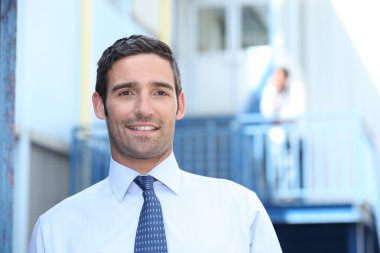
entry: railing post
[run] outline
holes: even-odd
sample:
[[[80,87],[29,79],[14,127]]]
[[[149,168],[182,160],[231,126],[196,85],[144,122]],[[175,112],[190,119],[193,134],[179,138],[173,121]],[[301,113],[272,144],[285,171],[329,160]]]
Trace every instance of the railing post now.
[[[13,189],[14,175],[13,164],[14,130],[14,118],[15,112],[14,108],[15,94],[15,64],[16,42],[16,0],[1,0],[0,3],[0,146],[1,144],[0,153],[0,252],[7,253],[12,252],[12,248],[13,200]]]

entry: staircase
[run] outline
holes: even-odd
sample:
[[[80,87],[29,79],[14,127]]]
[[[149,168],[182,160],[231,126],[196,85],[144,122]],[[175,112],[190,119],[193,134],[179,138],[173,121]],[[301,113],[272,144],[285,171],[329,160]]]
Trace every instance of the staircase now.
[[[274,223],[276,231],[282,246],[283,252],[304,253],[302,252],[315,253],[325,252],[340,253],[353,253],[358,252],[375,253],[379,252],[375,222],[372,210],[367,206],[363,205],[345,204],[326,204],[324,205],[293,205],[269,207],[267,209],[271,218]]]

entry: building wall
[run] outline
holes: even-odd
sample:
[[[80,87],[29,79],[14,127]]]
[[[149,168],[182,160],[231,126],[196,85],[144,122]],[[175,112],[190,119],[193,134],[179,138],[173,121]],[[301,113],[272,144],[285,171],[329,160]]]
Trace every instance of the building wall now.
[[[79,46],[79,34],[80,6],[78,1],[72,0],[55,2],[43,0],[29,1],[22,0],[18,2],[17,40],[16,117],[16,124],[21,127],[45,133],[65,141],[69,140],[71,128],[78,122],[79,107],[78,87],[80,86],[79,79],[79,65],[80,61]]]
[[[347,23],[339,14],[340,8],[345,6],[334,5],[334,1],[326,0],[319,1],[298,1],[302,4],[299,10],[304,24],[299,32],[302,46],[294,55],[299,55],[299,62],[304,74],[307,91],[307,99],[308,111],[319,112],[339,111],[356,113],[363,117],[363,124],[369,128],[370,138],[376,144],[379,155],[380,145],[380,115],[378,111],[380,107],[380,94],[377,88],[380,80],[374,79],[371,67],[361,54],[362,50],[369,50],[372,54],[373,64],[378,66],[380,57],[380,48],[370,43],[362,45],[355,43],[357,38],[370,38],[377,35],[373,33],[373,29],[375,17],[359,16],[362,8],[376,8],[377,3],[368,1],[348,10],[355,23]],[[353,25],[361,27],[362,33],[358,34],[352,34]],[[371,15],[370,11],[363,15]]]
[[[270,43],[243,47],[244,36],[243,30],[243,8],[247,6],[254,8],[263,17],[262,21],[269,27],[270,1],[262,0],[239,0],[235,1],[223,0],[198,0],[194,1],[180,0],[176,4],[177,11],[176,20],[177,28],[175,32],[177,41],[175,48],[179,63],[182,76],[182,81],[187,101],[187,116],[228,115],[233,115],[242,111],[251,93],[259,84],[267,69],[273,53],[268,46]],[[202,12],[206,17],[202,21]],[[210,33],[210,39],[204,37]],[[208,28],[202,29],[203,25]]]

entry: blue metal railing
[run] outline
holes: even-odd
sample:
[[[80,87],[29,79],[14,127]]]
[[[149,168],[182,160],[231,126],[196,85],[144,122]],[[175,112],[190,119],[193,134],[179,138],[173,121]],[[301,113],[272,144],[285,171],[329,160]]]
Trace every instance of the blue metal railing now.
[[[267,120],[255,115],[241,115],[237,120],[237,125],[241,128],[242,136],[242,150],[246,151],[242,157],[244,170],[255,171],[255,175],[259,175],[260,181],[265,180],[261,183],[250,180],[256,184],[256,190],[266,201],[277,202],[294,200],[326,202],[336,203],[341,202],[375,201],[377,193],[373,191],[378,182],[376,177],[370,176],[377,171],[374,149],[367,135],[364,131],[360,119],[354,115],[340,115],[326,114],[324,115],[310,115],[294,120],[289,120],[274,124],[275,119]],[[250,182],[242,182],[246,185]]]
[[[231,155],[231,144],[232,138],[230,128],[231,117],[220,117],[218,118],[197,118],[189,119],[177,122],[174,143],[174,153],[176,154],[176,158],[182,168],[190,172],[207,176],[223,178],[231,178],[231,162],[233,158]]]
[[[110,151],[107,130],[105,125],[95,125],[90,128],[78,127],[73,129],[72,136],[71,150],[70,183],[70,194],[74,194],[107,177],[110,158]]]
[[[364,205],[369,207],[369,213],[374,215],[372,221],[377,228],[377,241],[380,242],[379,234],[380,228],[380,203],[378,165],[371,134],[365,127],[359,116],[351,113],[310,115],[281,122],[277,119],[268,120],[252,114],[241,115],[236,119],[235,127],[240,129],[241,137],[240,149],[244,152],[241,158],[243,162],[243,170],[251,172],[249,180],[246,176],[242,183],[255,190],[264,202],[271,205],[291,205],[293,210],[297,205],[306,206],[325,205],[329,206],[350,204],[357,207]],[[286,215],[286,222],[295,222],[294,218],[299,219],[306,216],[304,215],[290,216]],[[319,217],[325,220],[329,217],[321,213]],[[356,217],[358,223],[362,222],[362,217]],[[317,219],[309,222],[318,223]]]
[[[174,144],[174,152],[181,167],[185,170],[199,174],[232,179],[254,190],[267,202],[277,202],[293,200],[316,201],[362,201],[374,194],[369,192],[376,188],[376,182],[368,184],[376,178],[373,174],[377,165],[374,160],[374,151],[369,138],[363,130],[362,124],[357,116],[340,114],[310,115],[294,120],[287,120],[280,123],[275,119],[269,120],[262,118],[256,114],[243,114],[236,117],[190,118],[177,122]],[[71,193],[73,193],[98,181],[107,176],[109,159],[109,147],[106,129],[104,125],[86,129],[76,128],[73,133]]]

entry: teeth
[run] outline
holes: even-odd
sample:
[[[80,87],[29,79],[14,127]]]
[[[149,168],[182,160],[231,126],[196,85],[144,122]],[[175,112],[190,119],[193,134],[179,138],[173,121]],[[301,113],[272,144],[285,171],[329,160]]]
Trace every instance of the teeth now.
[[[155,127],[149,126],[133,126],[135,127],[131,127],[129,128],[133,130],[144,131],[151,131],[156,129]]]

